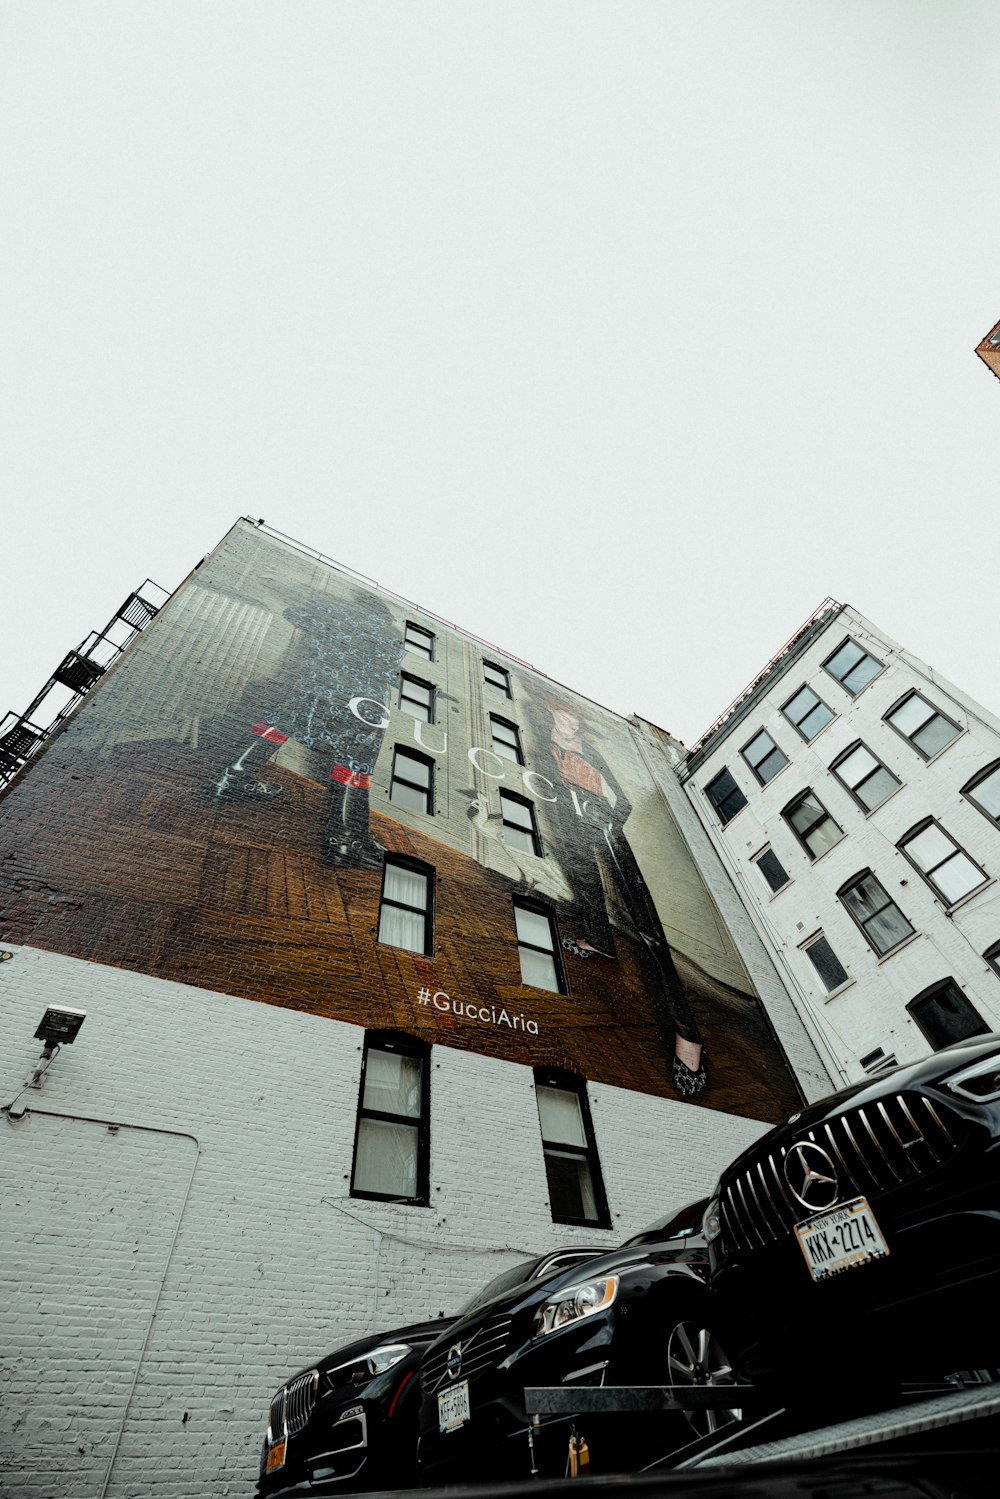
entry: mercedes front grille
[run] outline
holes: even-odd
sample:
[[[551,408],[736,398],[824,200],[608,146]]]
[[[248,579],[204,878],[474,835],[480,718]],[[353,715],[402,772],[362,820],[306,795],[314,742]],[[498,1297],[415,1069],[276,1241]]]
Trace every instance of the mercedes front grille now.
[[[797,1139],[810,1141],[823,1148],[834,1163],[840,1187],[839,1198],[876,1195],[913,1180],[949,1159],[961,1143],[962,1127],[954,1115],[919,1094],[900,1093],[847,1111],[801,1134]],[[723,1175],[720,1216],[723,1238],[737,1251],[754,1250],[786,1237],[794,1224],[810,1214],[793,1198],[786,1182],[783,1167],[784,1149],[755,1156],[738,1171]]]

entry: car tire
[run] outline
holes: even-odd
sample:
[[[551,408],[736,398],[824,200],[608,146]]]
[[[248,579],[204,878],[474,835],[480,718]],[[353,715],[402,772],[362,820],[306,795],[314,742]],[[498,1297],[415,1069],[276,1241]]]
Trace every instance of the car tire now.
[[[707,1297],[692,1297],[677,1305],[663,1324],[662,1363],[664,1383],[680,1386],[718,1388],[741,1381],[731,1352],[732,1341]],[[713,1435],[725,1426],[736,1424],[743,1419],[742,1407],[734,1403],[717,1410],[691,1410],[683,1413],[690,1436],[697,1438]]]

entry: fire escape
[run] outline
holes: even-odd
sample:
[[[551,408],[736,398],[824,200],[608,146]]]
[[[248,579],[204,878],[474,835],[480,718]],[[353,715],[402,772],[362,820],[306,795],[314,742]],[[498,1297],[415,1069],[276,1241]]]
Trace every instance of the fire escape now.
[[[22,715],[10,710],[0,721],[0,790],[7,786],[27,762],[75,709],[84,696],[155,616],[170,596],[168,591],[148,579],[130,594],[101,631],[92,631],[77,648],[67,654]]]

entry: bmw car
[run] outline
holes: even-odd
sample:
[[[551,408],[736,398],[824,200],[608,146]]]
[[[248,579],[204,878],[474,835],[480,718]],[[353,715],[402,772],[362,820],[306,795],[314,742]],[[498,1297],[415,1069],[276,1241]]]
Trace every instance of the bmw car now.
[[[711,1261],[710,1285],[725,1323],[730,1355],[749,1379],[768,1380],[793,1397],[808,1387],[826,1403],[857,1404],[883,1382],[940,1378],[957,1369],[992,1368],[1000,1361],[1000,1327],[994,1310],[1000,1282],[1000,1033],[970,1038],[919,1062],[899,1067],[804,1109],[763,1137],[724,1171],[705,1218]]]
[[[711,1299],[706,1286],[709,1253],[702,1233],[705,1199],[659,1220],[623,1246],[574,1269],[518,1287],[466,1313],[426,1350],[420,1369],[421,1388],[419,1465],[422,1483],[431,1485],[482,1478],[527,1478],[533,1469],[550,1478],[564,1473],[572,1416],[545,1417],[530,1433],[524,1398],[525,1387],[583,1387],[607,1384],[727,1384],[735,1377],[712,1330]],[[604,1416],[588,1420],[585,1431],[593,1470],[607,1472],[630,1466],[648,1439],[660,1445],[649,1453],[657,1456],[664,1443],[661,1419],[652,1433],[648,1418]],[[737,1417],[737,1409],[724,1408],[697,1416],[707,1430]],[[684,1442],[687,1427],[674,1433],[672,1441]]]
[[[287,1381],[272,1398],[260,1463],[258,1496],[335,1493],[407,1487],[416,1484],[416,1461],[418,1385],[415,1376],[422,1353],[457,1319],[452,1317],[414,1324],[380,1335],[371,1335],[342,1346]],[[495,1277],[461,1309],[466,1316],[535,1277],[549,1278],[602,1252],[599,1247],[574,1246],[523,1262]]]

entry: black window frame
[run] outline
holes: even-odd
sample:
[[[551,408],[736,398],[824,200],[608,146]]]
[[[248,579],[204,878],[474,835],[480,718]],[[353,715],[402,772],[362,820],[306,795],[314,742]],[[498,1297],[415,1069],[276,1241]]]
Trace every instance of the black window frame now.
[[[909,745],[924,761],[929,763],[945,752],[964,733],[964,728],[948,715],[938,708],[916,687],[901,695],[883,715],[883,720],[901,740]],[[929,755],[916,741],[914,736],[927,728],[934,718],[939,718],[953,728],[955,732],[946,743]],[[929,711],[928,716],[911,734],[907,734],[892,721],[892,715],[897,713],[914,698],[919,698],[927,707]]]
[[[935,1053],[970,1036],[989,1034],[991,1027],[979,1013],[955,978],[950,975],[928,986],[906,1004],[906,1011]],[[957,1000],[960,1007],[964,1007],[980,1023],[959,1036],[942,1037],[940,1030],[935,1034],[933,1028],[926,1023],[926,1018],[928,1003],[943,995],[951,990],[949,997]]]
[[[864,741],[859,739],[846,748],[830,765],[830,770],[858,806],[867,814],[875,811],[894,795],[903,784],[893,771],[886,765]],[[875,767],[853,785],[841,773],[841,766],[860,749],[864,750],[875,762]],[[894,787],[872,805],[868,804],[859,793],[859,788],[865,786],[879,771],[884,771],[895,783]]]
[[[814,862],[844,839],[844,830],[825,806],[812,788],[806,788],[783,808],[781,816],[811,861]],[[841,836],[818,853],[812,850],[806,840],[807,835],[827,820],[833,823]],[[813,821],[806,832],[800,831],[792,821],[792,814],[809,798],[813,799],[822,814]]]
[[[822,663],[823,670],[853,698],[857,696],[886,670],[886,664],[874,656],[852,636],[847,635]],[[830,668],[830,664],[848,644],[855,646],[862,653],[860,658],[843,675],[839,676]],[[878,671],[856,689],[849,686],[846,680],[861,664],[865,660],[870,660],[878,667]]]
[[[484,683],[502,692],[508,699],[512,699],[512,693],[509,670],[495,663],[484,658],[483,662],[484,674]],[[492,680],[489,675],[491,671],[497,674],[503,681]]]
[[[436,686],[408,672],[400,672],[399,698],[398,703],[400,711],[406,713],[417,722],[425,722],[431,725],[435,723],[436,699]],[[428,716],[424,718],[419,714],[413,712],[406,706],[407,702],[417,702],[418,700],[407,696],[406,690],[407,684],[427,691],[428,699],[426,706]]]
[[[996,776],[1000,777],[1000,760],[994,760],[969,779],[961,789],[961,794],[972,803],[976,810],[994,826],[1000,826],[1000,815],[994,815],[976,798],[975,791],[980,785]]]
[[[984,951],[982,956],[989,966],[1000,976],[1000,939],[993,943]]]
[[[407,811],[429,816],[434,816],[434,782],[435,762],[432,757],[400,745],[394,745],[389,792],[389,801]],[[424,765],[428,771],[428,783],[426,788],[398,773],[400,759],[407,760]],[[426,796],[427,806],[423,809],[408,807],[401,801],[393,797],[393,790],[397,784],[407,787],[409,790]]]
[[[825,932],[820,931],[801,944],[800,949],[809,960],[813,971],[819,980],[828,996],[839,991],[851,981],[851,975],[846,969]],[[828,983],[822,968],[813,955],[813,949],[821,945],[825,946],[826,954],[833,962],[842,975],[835,983]]]
[[[501,788],[499,793],[504,844],[519,853],[530,853],[536,857],[542,857],[542,845],[533,803],[528,799],[514,792]],[[530,829],[526,829],[523,825],[508,819],[506,808],[510,804],[526,809],[530,820]],[[529,850],[507,839],[505,831],[509,829],[530,836],[533,847]]]
[[[785,888],[791,881],[790,875],[770,845],[753,857],[752,861],[758,869],[772,895],[775,895]],[[784,877],[777,885],[773,884],[764,870],[763,862],[769,855]]]
[[[897,842],[896,847],[929,887],[940,902],[948,909],[952,909],[989,883],[989,876],[968,852],[944,827],[937,818],[930,816],[923,819],[908,830]],[[933,874],[957,855],[962,855],[982,876],[979,882],[952,900],[935,882]],[[933,866],[932,870],[924,871],[908,851],[908,845],[933,826],[952,844],[953,852]]]
[[[414,621],[406,620],[404,630],[404,647],[409,651],[420,656],[428,661],[433,661],[435,657],[435,648],[436,636],[432,631]]]
[[[358,1199],[395,1202],[413,1206],[428,1206],[430,1195],[430,1044],[401,1032],[376,1030],[365,1033],[358,1098],[350,1183],[350,1196]],[[369,1191],[355,1186],[358,1163],[358,1147],[365,1118],[415,1128],[417,1157],[416,1165],[417,1193],[413,1196]],[[420,1111],[415,1124],[413,1115],[399,1115],[365,1107],[364,1102],[369,1055],[372,1050],[411,1057],[421,1062],[421,1086]]]
[[[748,803],[746,795],[736,781],[728,767],[724,766],[705,786],[705,794],[716,813],[722,826],[728,825]],[[718,798],[713,794],[713,790],[724,777],[728,777],[731,787],[724,795]],[[726,813],[722,810],[735,793],[741,799],[733,811]]]
[[[903,911],[890,896],[882,883],[870,868],[864,868],[843,884],[837,891],[837,897],[864,936],[868,944],[881,960],[895,952],[911,939],[916,930]],[[868,928],[868,924],[884,913],[891,906],[910,929],[890,946],[883,948],[876,942]],[[870,881],[879,889],[885,902],[863,920],[856,914],[846,897],[864,881]]]
[[[499,757],[522,767],[526,764],[521,742],[519,726],[510,720],[498,714],[489,713],[492,752]],[[502,730],[508,731],[511,737],[507,739],[500,737],[499,742],[504,748],[498,748],[498,737],[496,731],[498,727]],[[505,754],[503,750],[513,750],[513,754]]]
[[[800,687],[785,703],[780,710],[788,722],[793,726],[804,742],[811,743],[825,727],[839,715],[822,699],[808,683],[803,683]],[[798,719],[794,718],[789,712],[790,705],[804,692],[808,692],[816,699],[815,703]],[[816,711],[816,707],[823,707],[830,716],[814,733],[807,735],[802,728],[802,724]]]
[[[534,1069],[535,1098],[552,1222],[565,1225],[605,1229],[610,1229],[612,1224],[589,1103],[586,1078],[557,1068],[538,1067]],[[549,1151],[585,1161],[588,1166],[596,1216],[592,1218],[555,1212],[549,1163]],[[582,1146],[546,1140],[543,1132],[538,1087],[574,1094],[579,1105],[586,1145]]]
[[[515,898],[512,903],[514,912],[514,932],[518,950],[519,969],[522,986],[541,990],[546,993],[569,994],[568,986],[561,953],[561,944],[556,917],[552,909],[541,902]],[[520,961],[522,948],[532,951],[545,953],[552,960],[557,986],[555,990],[529,983],[524,977],[523,968]],[[548,923],[552,945],[548,948],[523,940],[517,930],[516,913],[518,909],[543,917]]]
[[[740,751],[741,756],[761,786],[769,784],[789,763],[789,758],[767,729],[762,725]],[[755,742],[763,737],[769,742],[770,748],[757,762],[750,758],[747,752]],[[781,763],[767,775],[762,775],[760,767],[766,764],[775,754],[779,756]]]
[[[435,902],[436,874],[434,867],[416,859],[388,853],[383,860],[383,864],[376,929],[376,939],[380,944],[393,947],[395,951],[416,953],[425,956],[433,956],[434,948]],[[424,916],[424,946],[420,954],[417,949],[409,948],[385,941],[381,935],[383,909],[387,906],[411,912],[418,912]],[[427,904],[424,908],[408,905],[385,894],[386,874],[390,867],[406,869],[425,875],[427,879]]]

